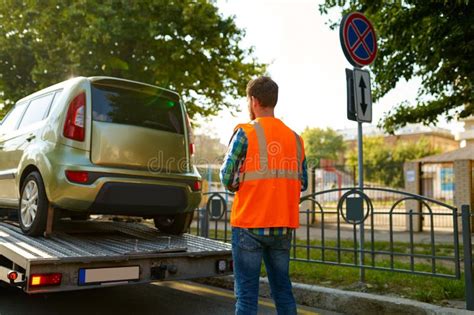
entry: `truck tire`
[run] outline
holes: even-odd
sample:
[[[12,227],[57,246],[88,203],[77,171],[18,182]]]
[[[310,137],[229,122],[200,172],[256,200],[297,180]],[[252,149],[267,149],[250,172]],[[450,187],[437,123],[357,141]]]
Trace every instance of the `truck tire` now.
[[[19,200],[18,218],[20,225],[20,227],[24,234],[31,236],[38,236],[43,234],[46,228],[46,225],[49,202],[46,195],[43,181],[40,174],[36,171],[29,174],[25,179],[21,188],[20,201]]]
[[[158,216],[154,218],[154,223],[156,228],[160,231],[169,234],[180,235],[186,232],[191,224],[194,215],[194,211],[188,212],[174,215]]]

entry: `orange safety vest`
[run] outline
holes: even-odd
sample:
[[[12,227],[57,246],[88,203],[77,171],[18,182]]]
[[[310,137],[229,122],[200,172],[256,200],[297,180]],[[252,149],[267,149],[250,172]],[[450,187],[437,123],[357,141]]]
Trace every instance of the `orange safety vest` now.
[[[299,227],[299,203],[301,187],[302,169],[302,162],[304,158],[304,149],[301,137],[284,124],[281,120],[271,117],[261,117],[249,123],[237,125],[234,130],[242,128],[246,135],[248,142],[246,157],[239,171],[239,189],[234,198],[231,215],[231,225],[235,227],[251,228],[289,227],[294,228]]]

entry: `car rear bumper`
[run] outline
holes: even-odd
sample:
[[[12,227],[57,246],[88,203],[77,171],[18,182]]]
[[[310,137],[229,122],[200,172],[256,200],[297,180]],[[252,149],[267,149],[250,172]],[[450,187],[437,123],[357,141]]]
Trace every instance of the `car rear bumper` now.
[[[70,210],[98,214],[110,214],[152,217],[158,215],[166,215],[192,211],[199,205],[201,198],[201,192],[192,190],[194,181],[201,179],[196,176],[186,176],[176,175],[167,177],[149,176],[91,171],[89,176],[91,180],[83,184],[74,183],[69,181],[64,174],[66,169],[72,168],[65,168],[55,177],[54,189],[50,189],[49,200],[56,207]]]
[[[160,213],[169,214],[177,213],[187,208],[188,200],[185,189],[181,187],[171,186],[114,182],[108,182],[103,185],[89,209],[89,213],[114,214],[123,214],[123,215],[140,213],[140,215],[149,216],[156,215],[158,208]]]

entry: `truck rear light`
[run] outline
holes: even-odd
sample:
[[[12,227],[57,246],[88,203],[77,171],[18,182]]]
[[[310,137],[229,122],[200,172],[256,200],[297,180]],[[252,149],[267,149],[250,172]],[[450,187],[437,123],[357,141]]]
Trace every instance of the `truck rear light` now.
[[[65,171],[66,177],[67,179],[72,182],[79,183],[87,183],[89,179],[89,175],[88,172],[84,171],[75,171],[67,170]]]
[[[200,191],[202,188],[202,182],[198,180],[197,180],[193,182],[192,190],[195,191]]]
[[[190,143],[189,145],[189,149],[190,155],[193,155],[195,152],[195,147],[194,143]]]
[[[18,272],[14,271],[9,271],[7,275],[7,278],[11,281],[9,282],[13,282],[18,279]]]
[[[34,287],[47,286],[61,285],[62,275],[61,273],[48,273],[46,274],[34,274],[30,276],[30,286]]]
[[[64,126],[64,130],[63,135],[67,138],[78,141],[84,141],[85,135],[85,123],[86,101],[86,96],[85,92],[82,92],[73,99],[69,105],[69,106]]]

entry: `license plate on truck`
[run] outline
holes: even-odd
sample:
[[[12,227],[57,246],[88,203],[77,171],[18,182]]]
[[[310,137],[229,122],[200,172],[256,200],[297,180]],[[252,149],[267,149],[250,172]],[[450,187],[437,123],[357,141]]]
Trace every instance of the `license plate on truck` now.
[[[83,285],[98,284],[116,282],[130,281],[134,281],[139,280],[140,266],[128,266],[126,267],[121,267],[99,268],[83,268],[79,269],[79,285]]]

